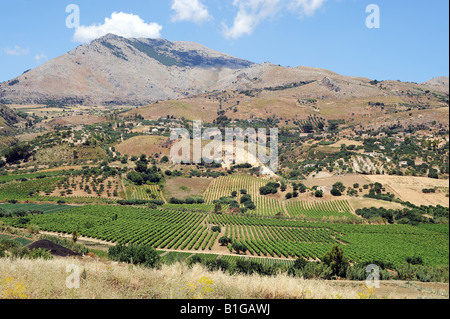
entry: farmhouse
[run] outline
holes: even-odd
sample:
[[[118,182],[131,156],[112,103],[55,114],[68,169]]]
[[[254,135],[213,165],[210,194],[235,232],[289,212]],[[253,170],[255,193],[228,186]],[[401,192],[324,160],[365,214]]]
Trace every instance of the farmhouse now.
[[[408,166],[408,162],[406,161],[401,161],[400,163],[399,161],[399,166],[402,167],[407,167]]]

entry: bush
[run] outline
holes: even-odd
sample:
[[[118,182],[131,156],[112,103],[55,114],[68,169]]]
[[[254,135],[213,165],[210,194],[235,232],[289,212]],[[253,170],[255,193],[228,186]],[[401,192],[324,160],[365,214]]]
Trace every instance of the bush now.
[[[415,256],[413,257],[407,257],[406,260],[408,264],[415,265],[423,265],[423,261],[421,257],[417,257]]]
[[[126,246],[120,244],[109,248],[108,253],[108,257],[114,261],[130,263],[137,265],[142,265],[146,267],[154,268],[158,266],[160,262],[160,257],[156,250],[149,246],[138,246],[134,245]]]
[[[240,200],[240,203],[243,204],[246,202],[251,201],[252,201],[251,196],[247,194],[246,194],[242,196]]]
[[[324,197],[323,196],[323,191],[319,190],[316,190],[315,195],[315,197],[320,198]]]
[[[262,195],[275,194],[278,192],[278,188],[280,188],[280,183],[270,182],[265,186],[260,187],[260,194]]]
[[[342,196],[342,194],[340,190],[333,188],[331,191],[331,195],[336,196]]]
[[[247,247],[244,245],[238,242],[234,242],[233,244],[232,242],[232,248],[237,252],[235,253],[240,254],[240,252],[245,253],[247,251]]]
[[[218,242],[223,246],[227,246],[232,243],[232,239],[229,237],[224,236],[220,238]]]

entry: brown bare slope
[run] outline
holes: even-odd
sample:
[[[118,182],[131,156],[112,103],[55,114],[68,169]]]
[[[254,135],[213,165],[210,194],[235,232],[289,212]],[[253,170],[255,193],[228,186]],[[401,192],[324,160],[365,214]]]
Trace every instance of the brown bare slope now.
[[[94,105],[99,104],[125,104],[134,105],[147,104],[159,100],[175,99],[191,94],[197,94],[209,89],[224,75],[231,73],[234,69],[245,68],[253,64],[248,61],[235,58],[209,49],[196,43],[180,42],[171,42],[166,40],[140,39],[128,39],[110,34],[79,47],[32,70],[27,72],[15,79],[0,84],[0,98],[9,103],[23,104],[28,103],[32,104],[45,103],[49,100],[55,100],[70,104]]]
[[[373,101],[390,99],[393,103],[422,104],[432,104],[436,101],[448,106],[448,78],[436,78],[422,84],[393,81],[376,82],[366,78],[343,76],[324,69],[301,66],[295,68],[278,66],[270,63],[257,64],[221,53],[192,42],[172,42],[162,39],[129,39],[109,34],[93,41],[89,44],[82,45],[67,53],[23,74],[15,79],[0,84],[0,100],[13,104],[45,104],[49,101],[57,101],[69,105],[125,105],[142,106],[161,101],[178,100],[224,92],[248,91],[246,97],[258,97],[272,107],[266,107],[263,102],[253,100],[248,109],[257,108],[292,114],[292,106],[296,105],[298,100],[315,99],[326,102],[335,100],[364,99],[363,105],[367,106],[367,101]],[[189,113],[190,100],[182,106],[169,103],[155,107],[157,111],[166,112],[167,108],[175,107],[185,113]],[[199,109],[198,101],[193,101],[197,115],[205,106],[207,113],[216,113],[216,105],[206,104]],[[245,96],[240,96],[239,102],[244,101]],[[182,114],[187,118],[190,114]],[[291,106],[286,109],[286,103]]]

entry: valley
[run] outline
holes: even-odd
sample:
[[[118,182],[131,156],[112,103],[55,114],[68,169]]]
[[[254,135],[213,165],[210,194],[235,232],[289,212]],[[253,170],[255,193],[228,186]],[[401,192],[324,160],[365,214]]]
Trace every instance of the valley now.
[[[449,202],[449,101],[448,78],[434,79],[424,83],[385,81],[343,76],[327,70],[307,67],[288,68],[268,63],[257,64],[220,53],[194,43],[144,39],[127,39],[109,34],[0,85],[0,237],[36,242],[45,236],[102,262],[121,261],[121,250],[142,249],[166,266],[176,263],[200,264],[211,271],[219,270],[231,274],[273,276],[280,274],[314,280],[365,280],[365,266],[373,264],[379,265],[383,279],[396,286],[399,281],[447,283],[448,298]],[[194,130],[194,121],[202,120],[202,129],[217,128],[224,137],[227,128],[278,129],[278,169],[268,175],[261,173],[268,168],[259,162],[255,164],[228,162],[174,163],[171,157],[171,149],[179,140],[170,140],[172,129]],[[335,269],[327,256],[337,251],[345,256],[346,263],[339,269]],[[251,143],[246,138],[243,148],[231,151],[249,160]],[[186,141],[190,159],[194,152],[192,137]],[[198,145],[207,146],[211,140],[202,139]]]

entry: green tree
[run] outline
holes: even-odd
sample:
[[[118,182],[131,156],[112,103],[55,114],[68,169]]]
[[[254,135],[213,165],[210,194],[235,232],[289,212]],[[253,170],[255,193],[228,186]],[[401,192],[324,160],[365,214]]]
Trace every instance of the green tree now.
[[[348,268],[348,262],[346,258],[344,256],[343,250],[339,245],[335,244],[332,248],[331,251],[327,252],[322,259],[322,260],[325,264],[331,268],[333,276],[344,277],[346,276],[347,266]]]

